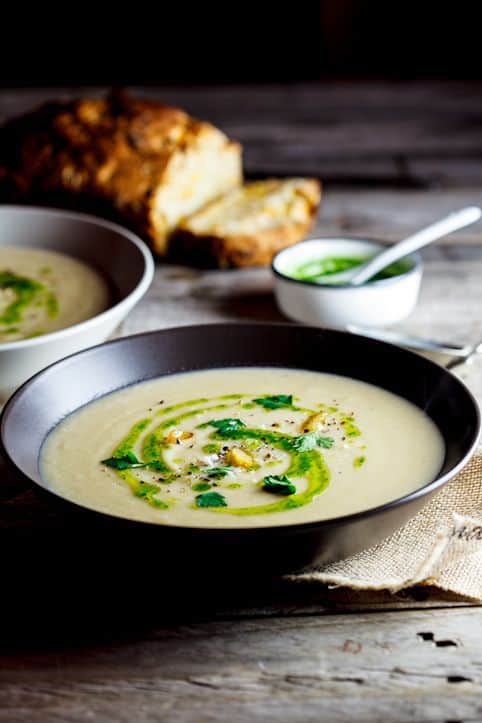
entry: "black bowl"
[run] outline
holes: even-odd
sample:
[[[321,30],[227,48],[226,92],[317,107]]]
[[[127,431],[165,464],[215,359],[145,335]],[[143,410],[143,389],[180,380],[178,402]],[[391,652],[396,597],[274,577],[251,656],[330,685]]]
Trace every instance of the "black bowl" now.
[[[61,508],[66,525],[78,538],[79,530],[89,530],[89,540],[121,541],[124,550],[142,549],[169,550],[169,555],[163,555],[163,565],[192,565],[194,559],[212,559],[220,566],[226,561],[241,568],[274,571],[293,570],[346,557],[378,542],[404,524],[449,480],[465,465],[475,450],[480,432],[480,419],[477,403],[464,385],[445,369],[415,354],[385,343],[347,333],[285,324],[218,324],[171,329],[124,338],[83,351],[54,364],[27,382],[7,403],[2,416],[0,431],[1,451],[19,473],[36,484],[36,489]],[[446,447],[445,461],[438,477],[422,488],[400,499],[366,511],[324,521],[265,528],[235,529],[202,529],[171,527],[120,518],[93,511],[64,500],[46,489],[39,472],[39,453],[46,436],[59,421],[80,407],[100,396],[134,383],[168,374],[208,368],[257,365],[299,368],[348,376],[382,387],[412,402],[428,414],[442,433]]]

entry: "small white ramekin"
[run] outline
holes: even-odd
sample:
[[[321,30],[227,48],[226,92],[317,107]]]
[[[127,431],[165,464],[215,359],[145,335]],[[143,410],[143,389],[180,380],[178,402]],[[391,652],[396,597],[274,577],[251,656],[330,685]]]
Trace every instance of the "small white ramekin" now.
[[[415,253],[407,258],[412,267],[403,274],[386,279],[368,282],[360,286],[338,286],[294,279],[288,273],[301,264],[323,257],[351,257],[372,255],[385,247],[383,243],[365,239],[328,237],[304,241],[281,251],[276,255],[272,263],[275,296],[281,311],[290,319],[312,325],[343,329],[350,326],[383,327],[402,321],[414,310],[417,302],[423,270],[420,255]]]
[[[32,247],[56,251],[75,257],[98,269],[112,285],[114,303],[105,311],[87,320],[64,329],[33,338],[4,343],[0,342],[0,405],[22,383],[35,373],[53,362],[82,349],[105,341],[146,292],[152,281],[154,270],[152,255],[144,243],[134,234],[120,226],[85,214],[25,206],[0,205],[0,246]]]

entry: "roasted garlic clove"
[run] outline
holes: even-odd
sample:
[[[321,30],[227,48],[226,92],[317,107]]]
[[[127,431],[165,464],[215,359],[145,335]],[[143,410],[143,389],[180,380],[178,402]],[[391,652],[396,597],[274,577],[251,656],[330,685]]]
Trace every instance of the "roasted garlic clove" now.
[[[186,441],[194,436],[192,432],[185,431],[179,430],[171,430],[164,439],[169,444],[179,444],[184,441]]]
[[[319,412],[311,415],[301,424],[301,431],[305,433],[312,432],[317,432],[323,430],[326,424],[326,416],[323,412]]]
[[[237,447],[233,447],[226,453],[226,461],[228,465],[245,468],[249,468],[253,466],[254,462],[253,456],[244,450]]]

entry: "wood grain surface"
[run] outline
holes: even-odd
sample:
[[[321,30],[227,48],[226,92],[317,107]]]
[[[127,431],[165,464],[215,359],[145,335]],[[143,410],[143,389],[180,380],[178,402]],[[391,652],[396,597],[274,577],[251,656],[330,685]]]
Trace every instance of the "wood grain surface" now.
[[[131,636],[122,641],[68,645],[40,652],[25,651],[0,656],[0,721],[82,721],[187,721],[323,721],[478,721],[482,716],[482,635],[479,609],[459,609],[448,611],[388,613],[272,618],[210,622],[160,627],[148,636]]]
[[[482,184],[482,83],[400,81],[396,82],[298,84],[271,86],[247,86],[132,88],[132,92],[156,98],[168,104],[179,105],[199,117],[220,125],[229,134],[244,144],[246,170],[249,175],[283,174],[309,174],[321,177],[327,183],[415,188],[464,186]],[[102,94],[106,89],[51,88],[2,91],[0,99],[0,119],[27,111],[35,104],[45,100],[84,94]]]
[[[126,566],[120,550],[88,548],[89,530],[80,531],[80,554],[60,555],[70,549],[64,521],[29,489],[1,470],[0,531],[3,547],[0,630],[0,720],[15,723],[61,721],[346,721],[482,721],[482,610],[464,601],[424,588],[397,595],[352,592],[277,580],[233,580],[220,573],[210,580],[200,571],[188,570],[169,580],[163,572],[161,551],[154,551],[153,563],[136,569]],[[317,174],[325,181],[325,192],[319,221],[313,233],[362,236],[396,240],[453,209],[482,201],[482,86],[476,84],[362,83],[318,86],[152,89],[147,92],[216,122],[245,144],[246,168],[251,176],[279,173]],[[269,271],[203,272],[181,267],[158,266],[152,289],[118,331],[123,334],[178,325],[218,321],[283,320],[273,301]],[[482,338],[482,230],[473,226],[424,251],[425,275],[419,307],[403,328],[416,333],[464,343]],[[23,112],[40,100],[71,94],[70,89],[24,90],[0,94],[0,118]],[[457,371],[482,401],[482,360]]]

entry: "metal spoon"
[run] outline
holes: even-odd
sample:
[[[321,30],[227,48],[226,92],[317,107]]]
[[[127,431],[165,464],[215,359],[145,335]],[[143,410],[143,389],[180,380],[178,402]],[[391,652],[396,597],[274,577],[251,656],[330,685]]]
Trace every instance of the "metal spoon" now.
[[[361,265],[347,271],[325,276],[323,283],[351,285],[358,286],[366,282],[386,267],[442,237],[479,220],[482,214],[482,210],[476,206],[470,206],[453,213],[437,222],[425,228],[383,251]]]

